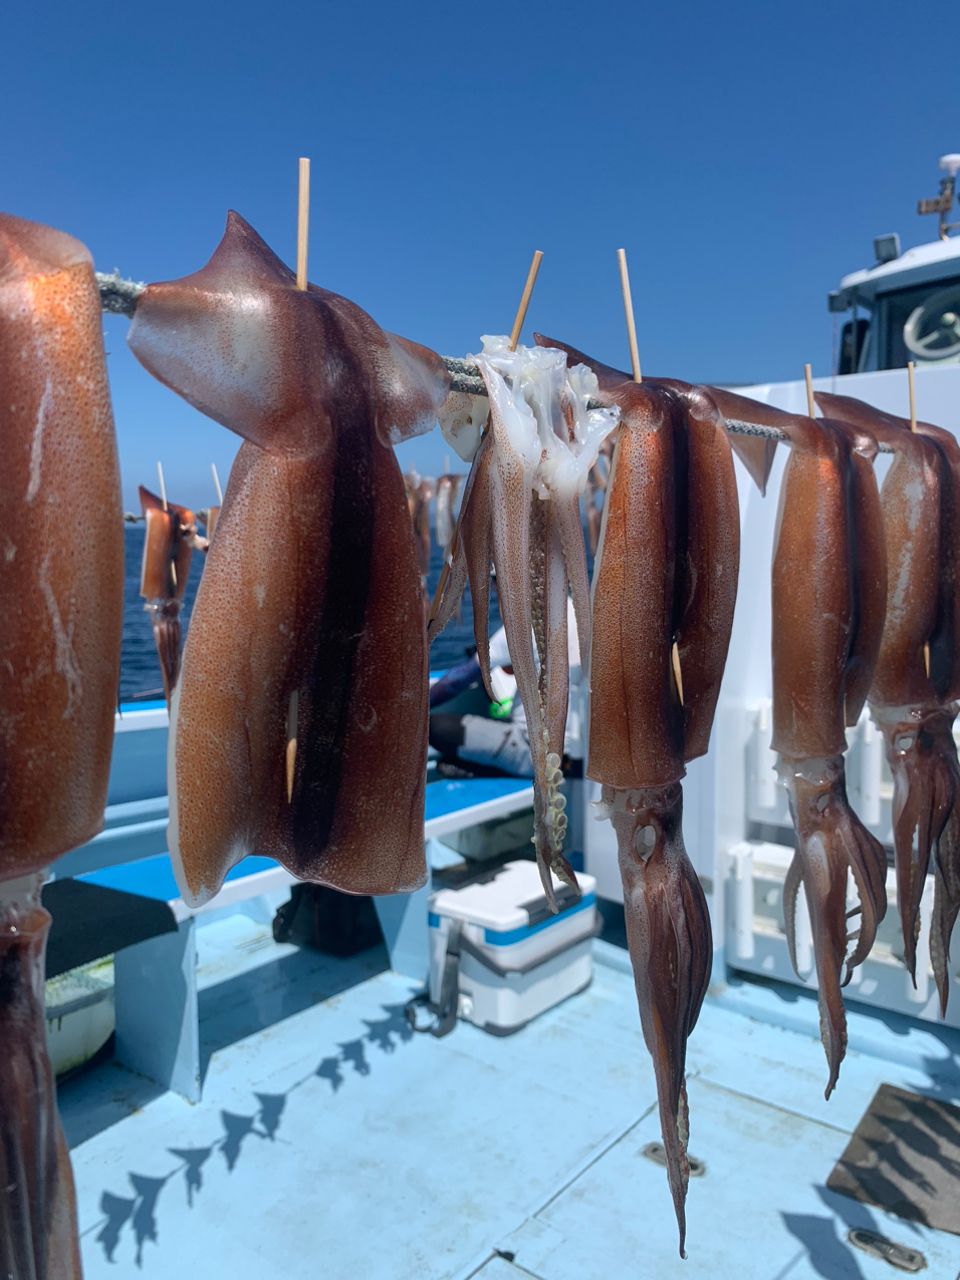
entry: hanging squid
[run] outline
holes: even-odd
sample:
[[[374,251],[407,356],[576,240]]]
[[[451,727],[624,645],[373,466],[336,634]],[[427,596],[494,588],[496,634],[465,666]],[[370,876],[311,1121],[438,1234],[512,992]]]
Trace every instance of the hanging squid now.
[[[821,1034],[829,1069],[826,1097],[832,1093],[846,1048],[846,1023],[841,990],[870,951],[886,908],[884,851],[849,806],[844,778],[845,727],[858,723],[878,658],[886,601],[886,564],[881,508],[872,464],[877,444],[871,436],[844,423],[793,415],[737,394],[718,390],[713,394],[724,417],[783,430],[790,448],[780,493],[772,572],[773,748],[778,754],[778,774],[788,793],[798,845],[784,885],[785,925],[792,963],[797,967],[795,940],[796,903],[802,883],[811,922],[819,992]],[[851,909],[847,903],[848,875],[852,877],[858,901]]]
[[[403,475],[405,495],[416,547],[418,564],[424,591],[429,573],[432,547],[429,512],[429,505],[434,496],[434,481],[429,478],[423,478],[413,469]]]
[[[498,598],[517,686],[526,714],[534,776],[534,842],[547,901],[557,909],[551,873],[575,889],[576,879],[563,850],[566,825],[561,767],[568,696],[567,597],[572,596],[581,653],[589,652],[590,608],[585,549],[580,519],[580,496],[603,439],[615,428],[619,415],[615,408],[587,410],[587,402],[596,391],[596,379],[583,367],[568,370],[562,351],[520,347],[512,351],[506,338],[484,338],[484,351],[477,359],[489,397],[490,426],[480,440],[464,492],[458,524],[429,626],[431,640],[453,615],[468,579],[473,600],[475,636],[482,674],[490,696],[488,605],[491,561],[496,572]],[[472,406],[457,405],[458,428],[473,414]],[[446,413],[440,424],[450,429]]]
[[[0,1275],[18,1280],[78,1280],[80,1268],[72,1171],[56,1108],[55,1085],[45,1045],[44,952],[50,918],[39,899],[46,866],[99,831],[105,806],[119,674],[123,600],[122,517],[116,448],[104,357],[99,298],[90,255],[80,243],[62,232],[0,214],[0,432],[4,461],[0,471],[0,1014]]]
[[[250,852],[273,856],[298,876],[352,892],[375,894],[411,890],[424,882],[423,814],[427,733],[427,660],[419,573],[403,481],[391,444],[432,426],[449,390],[449,378],[439,356],[384,331],[354,303],[315,286],[299,291],[292,273],[243,219],[231,213],[223,240],[206,267],[183,280],[149,286],[139,299],[128,342],[145,367],[193,405],[243,436],[200,585],[171,712],[169,778],[171,851],[184,898],[197,905],[216,893],[229,869]]]
[[[139,496],[146,525],[142,565],[140,594],[146,601],[145,609],[149,613],[161,668],[164,691],[168,706],[179,674],[181,651],[181,612],[194,547],[204,548],[206,541],[198,538],[195,513],[189,509],[164,501],[140,485]]]
[[[586,774],[602,784],[601,805],[617,835],[628,937],[644,1038],[654,1063],[668,1176],[679,1228],[681,1256],[685,1256],[688,1116],[685,1079],[686,1044],[696,1023],[709,979],[713,943],[706,897],[682,842],[682,781],[686,763],[707,751],[731,634],[739,569],[739,510],[731,450],[723,420],[705,391],[681,382],[660,380],[638,384],[558,343],[597,372],[603,392],[619,405],[623,417],[607,487],[599,551],[594,571],[590,743]]]
[[[461,485],[463,478],[460,474],[447,474],[441,476],[437,483],[435,525],[437,543],[441,550],[446,554],[453,536],[455,519],[454,514]]]
[[[608,485],[612,450],[612,439],[607,437],[594,465],[589,474],[585,497],[588,547],[592,558],[596,557],[599,542],[604,498]]]
[[[949,941],[960,907],[960,771],[952,728],[960,692],[960,565],[960,448],[952,434],[923,423],[912,433],[909,421],[882,412],[851,398],[823,393],[816,396],[823,412],[869,431],[896,451],[882,490],[883,517],[889,572],[887,613],[878,665],[869,697],[871,711],[884,736],[887,758],[894,781],[893,823],[898,905],[903,934],[905,963],[915,984],[921,900],[932,859],[935,873],[930,952],[942,1013],[946,1012],[950,986]]]

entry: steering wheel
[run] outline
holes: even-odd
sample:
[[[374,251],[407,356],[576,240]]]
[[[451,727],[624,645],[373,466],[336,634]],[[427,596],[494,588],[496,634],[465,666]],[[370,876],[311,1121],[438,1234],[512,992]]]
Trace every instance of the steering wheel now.
[[[920,360],[929,361],[950,359],[960,356],[960,282],[956,282],[934,293],[911,313],[904,326],[903,334],[904,342],[909,351]]]

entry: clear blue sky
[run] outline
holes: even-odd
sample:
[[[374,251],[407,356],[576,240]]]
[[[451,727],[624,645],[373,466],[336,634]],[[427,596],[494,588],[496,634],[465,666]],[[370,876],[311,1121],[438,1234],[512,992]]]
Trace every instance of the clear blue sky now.
[[[98,265],[151,281],[184,275],[203,264],[219,239],[228,206],[244,214],[284,259],[294,256],[296,158],[313,158],[310,278],[359,302],[385,326],[452,354],[475,350],[481,333],[508,330],[533,248],[546,253],[528,323],[618,363],[627,361],[614,253],[623,244],[629,252],[644,368],[696,380],[774,380],[797,375],[805,359],[828,371],[833,327],[824,299],[841,274],[870,262],[872,235],[898,229],[907,245],[933,236],[935,226],[912,212],[917,197],[937,193],[937,155],[960,147],[955,58],[960,42],[960,11],[955,3],[714,3],[390,4],[258,2],[55,3],[5,7],[0,46],[0,150],[4,209],[69,230],[89,244]],[[111,318],[106,327],[128,505],[162,456],[172,497],[201,506],[210,500],[209,460],[226,474],[236,441],[151,380],[125,349],[126,321]],[[437,470],[446,451],[437,431],[403,453],[425,472]]]

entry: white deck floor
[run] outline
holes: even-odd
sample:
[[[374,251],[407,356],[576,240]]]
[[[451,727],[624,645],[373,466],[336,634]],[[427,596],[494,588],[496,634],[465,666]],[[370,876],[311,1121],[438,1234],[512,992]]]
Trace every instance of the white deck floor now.
[[[888,1053],[850,1051],[833,1101],[822,1101],[825,1066],[818,1040],[738,1013],[737,1006],[812,1026],[816,1011],[809,998],[750,987],[707,1002],[690,1047],[691,1152],[706,1162],[706,1176],[690,1181],[687,1263],[677,1258],[675,1224],[664,1171],[639,1154],[646,1143],[659,1138],[653,1077],[639,1031],[633,988],[621,953],[601,943],[592,987],[506,1040],[461,1024],[443,1041],[408,1031],[402,1006],[416,984],[383,969],[379,952],[344,962],[273,943],[268,930],[238,915],[200,930],[204,983],[201,1032],[210,1055],[202,1102],[194,1106],[115,1066],[100,1067],[64,1085],[60,1101],[75,1161],[86,1280],[122,1276],[247,1280],[451,1280],[481,1275],[484,1280],[668,1280],[671,1276],[776,1280],[889,1280],[897,1272],[846,1243],[850,1226],[865,1225],[925,1253],[932,1280],[960,1275],[960,1238],[923,1229],[829,1192],[824,1183],[879,1084],[885,1081],[954,1099],[960,1095],[960,1037],[854,1014],[850,1041]]]

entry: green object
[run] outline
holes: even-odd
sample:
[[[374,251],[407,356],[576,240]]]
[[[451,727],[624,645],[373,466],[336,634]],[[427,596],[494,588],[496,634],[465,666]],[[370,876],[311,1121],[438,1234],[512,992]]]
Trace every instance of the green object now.
[[[498,701],[491,701],[489,711],[492,718],[500,720],[509,719],[512,711],[513,702],[513,698],[509,697]]]

